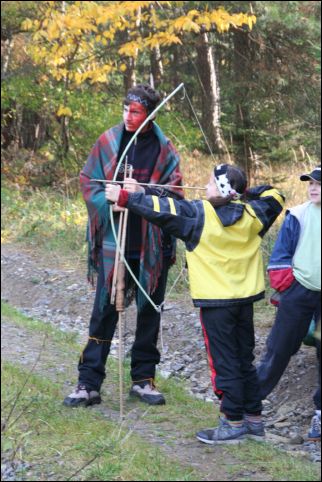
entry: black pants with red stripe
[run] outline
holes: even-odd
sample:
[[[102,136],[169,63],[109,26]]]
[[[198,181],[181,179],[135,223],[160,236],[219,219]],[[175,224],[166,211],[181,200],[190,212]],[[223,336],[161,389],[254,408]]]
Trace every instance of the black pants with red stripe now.
[[[255,366],[253,365],[254,357],[253,351],[255,346],[253,316],[253,303],[226,307],[201,308],[200,313],[201,320],[211,373],[212,382],[215,393],[221,400],[220,410],[231,420],[241,420],[244,414],[260,415],[262,408],[260,392]]]
[[[79,383],[83,384],[89,389],[99,391],[106,375],[105,367],[118,319],[118,315],[114,306],[108,302],[101,311],[100,307],[101,293],[104,286],[104,278],[103,263],[101,260],[97,284],[95,300],[89,327],[89,336],[93,338],[89,340],[78,363],[79,377]],[[148,301],[137,314],[137,324],[134,343],[131,352],[131,379],[135,381],[150,379],[155,377],[156,366],[160,361],[160,355],[157,344],[160,322],[160,315]],[[163,268],[159,278],[157,287],[151,298],[156,305],[161,305],[164,299],[168,272],[171,262],[170,257],[163,257]],[[139,277],[139,260],[134,259],[129,261],[130,266],[135,275]]]

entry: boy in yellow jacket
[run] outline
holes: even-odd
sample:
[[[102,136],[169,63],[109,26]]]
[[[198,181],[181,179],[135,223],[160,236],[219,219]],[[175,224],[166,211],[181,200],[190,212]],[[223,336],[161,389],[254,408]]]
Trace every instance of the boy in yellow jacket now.
[[[198,432],[197,438],[206,444],[236,443],[247,436],[259,438],[264,436],[264,428],[261,416],[262,405],[256,370],[253,364],[254,335],[253,314],[253,302],[264,297],[264,271],[260,247],[262,238],[282,210],[285,198],[272,186],[260,186],[246,191],[247,181],[244,172],[236,166],[221,163],[211,173],[207,189],[207,200],[185,201],[149,196],[139,193],[131,193],[117,185],[106,185],[106,199],[134,212],[185,242],[191,293],[194,306],[200,307],[200,316],[211,372],[211,378],[215,394],[221,399],[221,416],[219,427]]]

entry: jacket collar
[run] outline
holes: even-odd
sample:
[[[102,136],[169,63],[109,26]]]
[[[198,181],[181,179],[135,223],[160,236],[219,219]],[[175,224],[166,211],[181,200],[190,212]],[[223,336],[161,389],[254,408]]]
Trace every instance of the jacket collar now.
[[[245,207],[243,203],[237,201],[233,201],[228,204],[223,206],[218,206],[214,208],[220,220],[225,227],[233,225],[242,217]]]

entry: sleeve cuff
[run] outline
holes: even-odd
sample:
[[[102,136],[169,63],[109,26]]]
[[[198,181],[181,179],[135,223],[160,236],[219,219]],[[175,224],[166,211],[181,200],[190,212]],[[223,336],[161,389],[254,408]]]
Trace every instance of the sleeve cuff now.
[[[118,206],[122,207],[126,207],[127,203],[128,203],[129,193],[129,192],[123,189],[121,189],[120,192],[119,197],[117,202]]]
[[[279,292],[282,292],[289,288],[293,282],[295,278],[294,277],[292,268],[287,268],[285,269],[271,270],[269,271],[269,275],[270,283],[271,287]]]

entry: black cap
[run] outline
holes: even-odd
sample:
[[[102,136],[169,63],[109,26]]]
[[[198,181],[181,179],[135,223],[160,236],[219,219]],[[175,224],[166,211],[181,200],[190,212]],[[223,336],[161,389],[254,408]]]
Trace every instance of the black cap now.
[[[312,172],[308,174],[304,174],[300,176],[300,180],[302,181],[306,181],[313,180],[319,182],[321,182],[321,165],[320,165],[316,167],[315,167]]]

